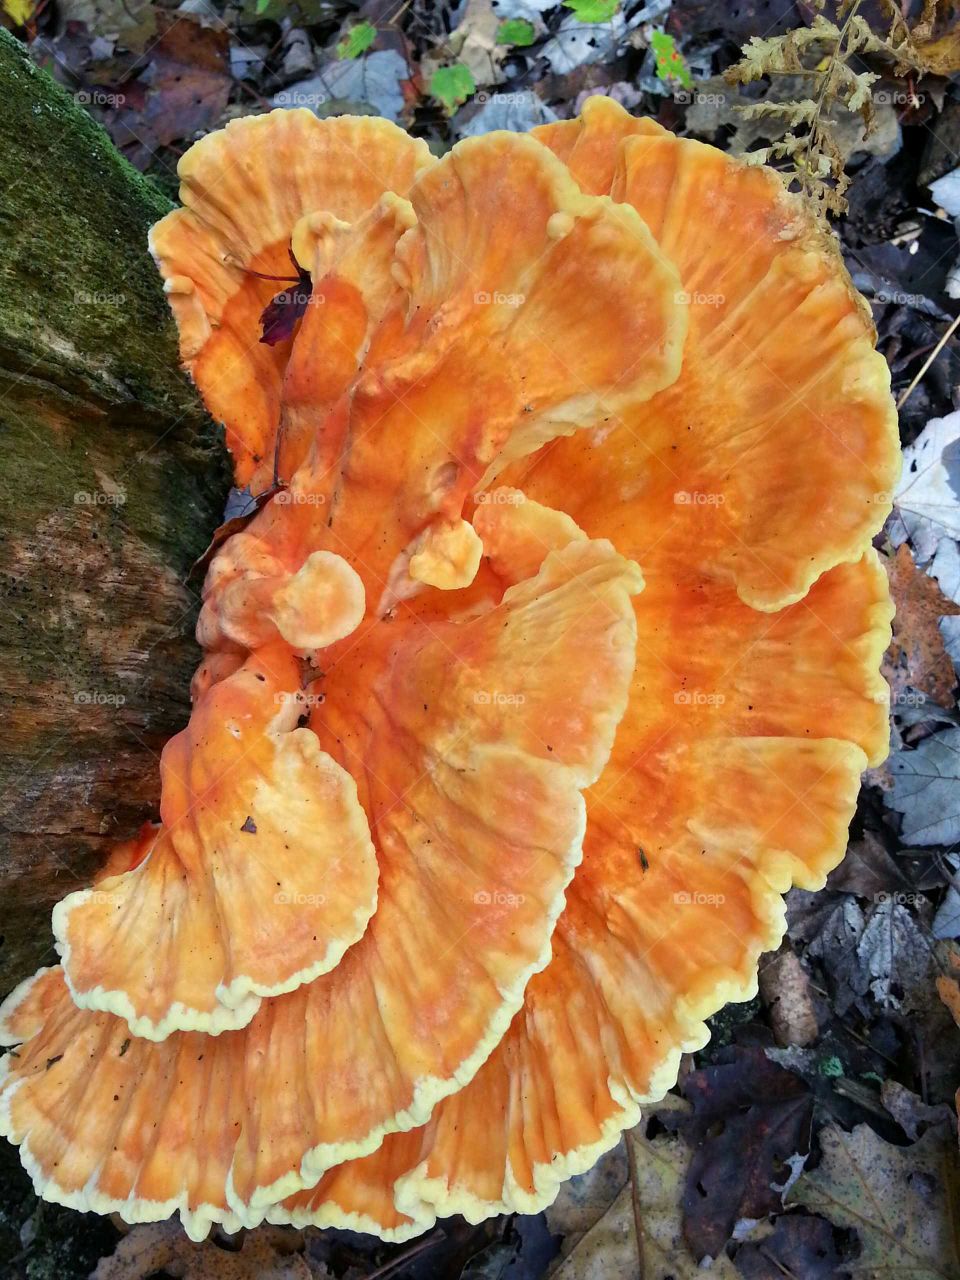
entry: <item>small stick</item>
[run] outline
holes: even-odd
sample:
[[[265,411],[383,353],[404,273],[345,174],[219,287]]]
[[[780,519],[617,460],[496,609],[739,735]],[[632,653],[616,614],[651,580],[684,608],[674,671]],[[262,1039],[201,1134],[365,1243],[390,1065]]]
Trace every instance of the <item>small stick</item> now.
[[[935,360],[949,339],[960,325],[960,314],[951,323],[947,330],[933,349],[921,368],[910,384],[897,401],[897,409],[900,410]]]
[[[367,1276],[365,1280],[378,1280],[399,1267],[404,1265],[417,1255],[427,1249],[440,1242],[444,1237],[443,1232],[436,1232],[400,1254]]]
[[[642,1207],[640,1199],[638,1183],[638,1164],[636,1150],[632,1134],[628,1131],[625,1135],[625,1141],[631,1185],[631,1199],[635,1229],[638,1260],[638,1280],[645,1280],[646,1270],[644,1252],[644,1242],[645,1238]]]

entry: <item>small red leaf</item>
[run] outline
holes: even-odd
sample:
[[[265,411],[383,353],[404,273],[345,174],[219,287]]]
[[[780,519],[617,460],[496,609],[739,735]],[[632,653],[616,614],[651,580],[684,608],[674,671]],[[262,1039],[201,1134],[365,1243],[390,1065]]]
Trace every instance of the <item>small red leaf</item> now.
[[[272,346],[291,337],[297,324],[305,313],[310,300],[312,284],[310,274],[301,270],[299,279],[292,287],[277,294],[264,310],[260,318],[262,329],[260,342]]]

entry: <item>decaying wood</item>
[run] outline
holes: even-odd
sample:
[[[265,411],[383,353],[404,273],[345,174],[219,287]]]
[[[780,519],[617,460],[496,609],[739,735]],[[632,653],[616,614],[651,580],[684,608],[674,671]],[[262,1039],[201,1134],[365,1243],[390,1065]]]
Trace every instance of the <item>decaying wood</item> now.
[[[40,964],[54,962],[48,911],[62,894],[87,882],[114,839],[131,834],[158,809],[158,751],[188,715],[188,684],[197,655],[192,636],[199,583],[187,575],[220,519],[228,478],[219,435],[178,366],[175,335],[146,245],[147,228],[170,207],[165,197],[121,159],[99,127],[0,30],[0,455],[0,687],[3,709],[0,749],[0,995]]]

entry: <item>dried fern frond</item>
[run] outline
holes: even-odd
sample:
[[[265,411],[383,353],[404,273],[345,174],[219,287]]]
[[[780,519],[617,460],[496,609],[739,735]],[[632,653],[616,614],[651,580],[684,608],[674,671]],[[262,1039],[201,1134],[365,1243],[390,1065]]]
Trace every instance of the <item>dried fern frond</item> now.
[[[751,37],[742,50],[743,56],[740,62],[727,69],[725,76],[729,82],[745,84],[775,73],[801,74],[805,70],[801,55],[804,50],[833,33],[840,34],[836,26],[817,16],[810,28],[797,28],[781,36],[767,37]]]
[[[849,64],[854,57],[872,56],[893,63],[894,74],[924,70],[924,62],[916,42],[933,27],[938,0],[925,0],[921,18],[912,32],[906,24],[896,0],[881,0],[891,25],[885,34],[878,34],[859,12],[862,0],[837,0],[834,20],[824,15],[825,0],[814,0],[819,11],[808,28],[798,28],[778,37],[753,37],[743,48],[741,60],[725,72],[725,79],[734,86],[777,75],[800,75],[811,80],[810,96],[788,103],[758,103],[740,109],[747,118],[771,117],[786,122],[791,131],[773,145],[751,155],[786,162],[785,180],[810,198],[820,216],[845,212],[844,193],[849,184],[844,171],[844,157],[833,133],[835,125],[828,113],[839,104],[862,117],[865,137],[874,129],[873,86],[881,76],[870,70],[857,71]]]
[[[774,118],[785,121],[789,125],[795,127],[805,126],[810,127],[816,119],[819,111],[819,104],[813,99],[804,99],[791,102],[778,102],[764,101],[739,108],[739,113],[746,119]]]

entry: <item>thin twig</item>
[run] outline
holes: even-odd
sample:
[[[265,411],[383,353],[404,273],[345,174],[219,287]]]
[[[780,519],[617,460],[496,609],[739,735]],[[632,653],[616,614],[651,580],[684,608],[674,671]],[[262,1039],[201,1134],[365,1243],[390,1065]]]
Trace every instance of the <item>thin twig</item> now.
[[[958,314],[934,348],[913,380],[897,401],[897,409],[900,410],[935,360],[943,348],[960,324],[960,314]]]
[[[771,1255],[767,1250],[765,1246],[759,1245],[759,1255],[766,1261],[773,1266],[788,1280],[797,1280],[796,1274],[790,1270],[779,1260]]]
[[[644,1235],[642,1208],[640,1201],[638,1183],[638,1166],[635,1143],[631,1132],[626,1132],[625,1139],[631,1185],[631,1196],[636,1238],[638,1266],[637,1280],[645,1280]]]
[[[380,1280],[391,1272],[404,1265],[417,1255],[438,1243],[444,1238],[444,1232],[436,1232],[432,1235],[419,1241],[411,1248],[407,1249],[367,1276],[365,1280]]]

